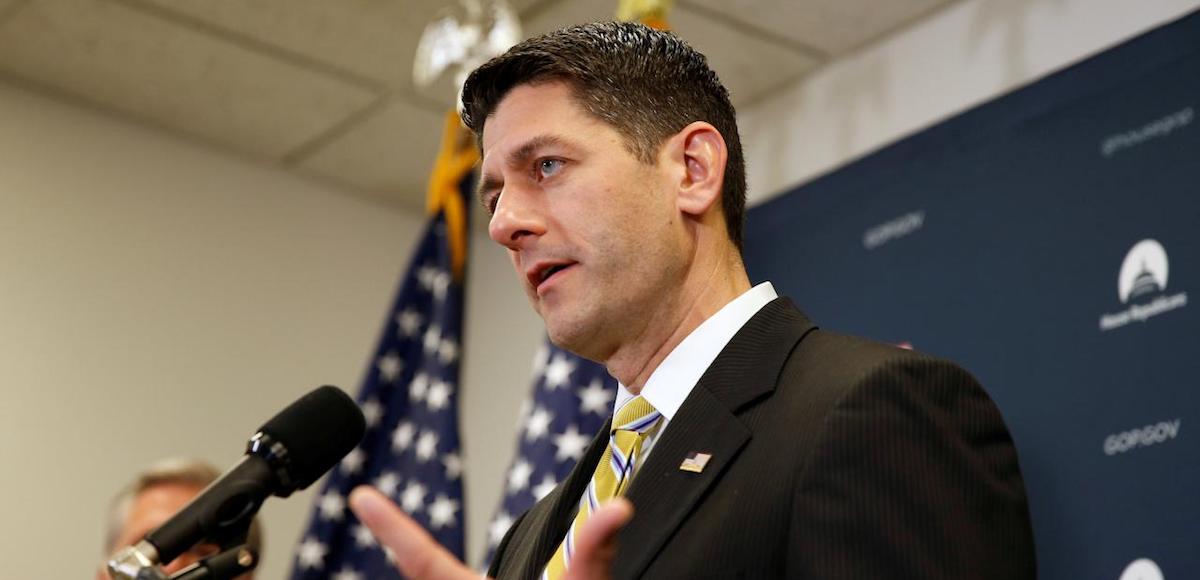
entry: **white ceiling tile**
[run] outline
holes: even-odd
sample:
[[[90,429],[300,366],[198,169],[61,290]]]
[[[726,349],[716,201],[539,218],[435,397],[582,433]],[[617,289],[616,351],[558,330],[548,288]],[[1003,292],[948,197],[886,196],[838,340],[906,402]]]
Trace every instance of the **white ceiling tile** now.
[[[614,20],[615,16],[616,3],[597,2],[561,1],[536,11],[533,16],[522,23],[526,37],[531,37],[571,25],[589,22]]]
[[[423,207],[427,180],[438,148],[444,117],[410,105],[400,100],[393,100],[354,128],[303,159],[295,167],[302,172],[327,178],[354,186],[369,193],[398,200],[413,207]]]
[[[735,106],[760,99],[768,92],[798,78],[817,67],[819,62],[811,57],[776,43],[748,34],[744,31],[724,26],[718,22],[678,6],[671,15],[671,23],[679,35],[708,57],[711,68],[716,72],[730,92]]]
[[[115,3],[92,0],[40,0],[25,7],[0,30],[0,67],[14,74],[146,120],[227,145],[236,150],[278,158],[369,103],[375,96],[370,92],[144,14]]]
[[[455,3],[442,0],[220,0],[189,1],[169,0],[128,0],[135,3],[153,4],[164,11],[199,20],[214,26],[323,64],[378,84],[407,91],[413,89],[412,64],[420,37],[425,26]],[[448,104],[453,95],[445,98]]]
[[[143,120],[225,145],[231,149],[283,160],[297,172],[321,176],[418,207],[423,205],[425,182],[438,145],[441,126],[440,106],[452,106],[455,90],[448,75],[430,87],[415,90],[411,77],[415,49],[425,25],[448,11],[461,11],[456,0],[37,0],[0,0],[0,43],[0,70]],[[677,33],[706,55],[740,107],[809,72],[827,56],[859,46],[952,0],[680,0],[669,18]],[[523,16],[526,37],[576,23],[614,18],[616,0],[508,0]]]
[[[685,0],[681,0],[681,6],[695,6],[724,16],[736,22],[753,26],[785,39],[790,39],[815,48],[831,55],[838,54],[876,38],[909,21],[953,0]]]
[[[708,57],[710,65],[730,92],[735,105],[756,100],[767,91],[796,78],[815,67],[819,62],[804,54],[782,45],[747,34],[741,30],[724,26],[718,21],[677,5],[668,18],[675,33]],[[574,24],[592,21],[613,19],[613,8],[603,3],[589,2],[563,2],[539,13],[526,27],[530,35],[543,33]]]

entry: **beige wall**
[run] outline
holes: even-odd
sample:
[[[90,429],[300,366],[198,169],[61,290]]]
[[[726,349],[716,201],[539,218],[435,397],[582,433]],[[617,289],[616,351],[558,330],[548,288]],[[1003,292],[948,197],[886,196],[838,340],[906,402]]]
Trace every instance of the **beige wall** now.
[[[332,383],[353,391],[421,222],[420,216],[68,104],[0,83],[0,432],[2,479],[0,534],[5,546],[5,578],[86,578],[99,555],[105,502],[131,471],[159,457],[179,454],[203,457],[223,467],[235,461],[249,432],[285,403],[318,384]],[[753,198],[758,201],[900,137],[1200,5],[1199,0],[965,0],[885,41],[864,48],[776,97],[741,112],[747,149]],[[539,324],[517,289],[502,253],[477,233],[468,296],[462,405],[470,555],[477,560],[514,442],[516,413],[528,385],[530,360],[541,339]],[[267,503],[268,553],[260,578],[284,578],[292,545],[307,517],[311,494]]]
[[[103,515],[109,497],[133,471],[158,458],[178,454],[202,457],[222,467],[233,464],[252,430],[297,395],[326,382],[354,391],[423,219],[407,212],[247,162],[138,126],[0,83],[0,369],[0,463],[3,467],[0,530],[6,547],[4,578],[85,578],[100,557]],[[464,402],[471,467],[486,466],[493,474],[472,480],[471,495],[485,496],[486,481],[495,482],[510,445],[480,446],[479,442],[507,442],[541,327],[503,270],[503,256],[477,239],[470,316],[485,322],[467,336],[469,396]],[[284,578],[291,548],[307,517],[311,492],[265,505],[268,550],[261,578]],[[511,384],[512,395],[496,395],[500,383]],[[483,409],[495,403],[495,417]]]

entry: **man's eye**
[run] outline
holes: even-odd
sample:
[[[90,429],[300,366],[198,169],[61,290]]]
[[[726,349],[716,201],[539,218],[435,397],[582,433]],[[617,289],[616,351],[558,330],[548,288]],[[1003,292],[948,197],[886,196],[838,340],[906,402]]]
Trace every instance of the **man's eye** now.
[[[562,160],[554,159],[543,159],[538,161],[537,165],[537,169],[541,177],[548,177],[552,176],[560,170],[564,164]]]

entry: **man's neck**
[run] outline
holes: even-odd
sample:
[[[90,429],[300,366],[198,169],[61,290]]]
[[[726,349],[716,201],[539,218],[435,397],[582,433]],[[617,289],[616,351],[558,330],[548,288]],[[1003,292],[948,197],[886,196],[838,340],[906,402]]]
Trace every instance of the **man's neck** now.
[[[689,278],[683,285],[674,302],[647,325],[645,332],[617,350],[604,362],[610,374],[616,378],[633,394],[638,395],[649,378],[667,356],[690,334],[705,321],[726,305],[752,287],[739,257],[733,266],[726,264],[717,265],[694,272],[697,276]]]

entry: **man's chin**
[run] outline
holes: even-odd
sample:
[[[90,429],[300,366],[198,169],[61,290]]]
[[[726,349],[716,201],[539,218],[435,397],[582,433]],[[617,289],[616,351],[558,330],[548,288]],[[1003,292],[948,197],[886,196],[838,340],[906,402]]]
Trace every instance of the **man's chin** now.
[[[550,320],[546,320],[546,331],[551,342],[558,347],[590,360],[600,362],[602,357],[596,346],[595,334],[582,327],[568,324],[552,324]]]

